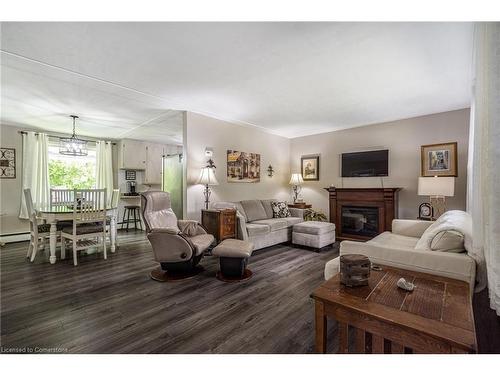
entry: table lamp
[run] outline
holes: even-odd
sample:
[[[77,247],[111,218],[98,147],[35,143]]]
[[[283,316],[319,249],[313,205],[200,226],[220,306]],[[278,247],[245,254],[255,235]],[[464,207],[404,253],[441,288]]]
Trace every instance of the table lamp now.
[[[207,166],[202,168],[201,169],[200,175],[197,183],[200,184],[205,185],[204,193],[205,199],[205,208],[208,209],[209,207],[209,200],[211,193],[210,185],[211,186],[219,185],[215,175],[215,166]]]
[[[429,202],[433,208],[434,214],[434,219],[442,215],[446,211],[445,196],[454,196],[455,177],[440,177],[436,176],[434,177],[419,177],[418,184],[418,195],[429,196]]]
[[[290,180],[289,184],[293,186],[294,198],[294,203],[296,203],[299,194],[301,190],[301,186],[299,185],[302,185],[304,181],[301,174],[299,173],[293,173]]]

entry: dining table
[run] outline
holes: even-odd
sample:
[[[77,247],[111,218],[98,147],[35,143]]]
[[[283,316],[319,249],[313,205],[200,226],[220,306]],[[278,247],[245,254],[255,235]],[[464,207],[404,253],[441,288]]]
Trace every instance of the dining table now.
[[[55,264],[57,259],[56,256],[57,232],[57,221],[73,220],[73,206],[48,205],[46,206],[40,206],[36,207],[37,215],[38,218],[44,220],[48,224],[50,224],[49,242],[50,252],[49,260],[51,264]],[[106,215],[110,220],[110,232],[111,252],[114,253],[116,249],[116,241],[117,227],[116,223],[117,213],[117,207],[106,207]]]

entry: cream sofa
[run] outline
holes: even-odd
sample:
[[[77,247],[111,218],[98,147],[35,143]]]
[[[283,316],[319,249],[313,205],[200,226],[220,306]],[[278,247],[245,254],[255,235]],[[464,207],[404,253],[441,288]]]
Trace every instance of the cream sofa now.
[[[263,200],[245,200],[237,202],[215,202],[212,207],[216,209],[227,208],[233,208],[237,210],[238,226],[238,239],[248,241],[254,243],[254,250],[263,248],[285,242],[291,241],[293,225],[303,221],[303,214],[304,210],[299,209],[289,208],[290,212],[292,216],[285,218],[273,218],[273,212],[271,204],[276,199],[267,199]]]
[[[446,231],[441,233],[430,244],[438,250],[426,250],[421,248],[420,239],[433,222],[426,221],[397,219],[392,221],[392,232],[385,232],[366,242],[343,241],[340,245],[340,255],[351,254],[361,254],[366,256],[374,263],[391,266],[414,271],[433,274],[460,280],[467,282],[473,291],[476,275],[476,261],[468,255],[464,247],[464,237],[460,232]],[[325,279],[329,279],[339,272],[339,257],[326,263],[324,273]],[[445,252],[443,248],[449,249]],[[440,243],[435,243],[436,239]]]

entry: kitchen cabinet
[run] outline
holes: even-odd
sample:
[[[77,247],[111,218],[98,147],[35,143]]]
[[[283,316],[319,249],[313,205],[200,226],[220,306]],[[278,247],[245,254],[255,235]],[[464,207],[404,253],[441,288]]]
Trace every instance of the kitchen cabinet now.
[[[145,142],[134,140],[128,139],[124,139],[118,142],[118,165],[119,169],[138,170],[145,170],[147,157],[146,155],[147,151]]]
[[[164,145],[160,144],[150,143],[146,143],[146,163],[145,178],[144,183],[148,185],[155,184],[161,184],[162,180],[162,160],[164,153]]]
[[[147,185],[160,185],[162,181],[162,160],[164,153],[168,146],[161,144],[128,139],[124,139],[118,142],[118,165],[119,169],[144,171],[144,179],[143,183]]]

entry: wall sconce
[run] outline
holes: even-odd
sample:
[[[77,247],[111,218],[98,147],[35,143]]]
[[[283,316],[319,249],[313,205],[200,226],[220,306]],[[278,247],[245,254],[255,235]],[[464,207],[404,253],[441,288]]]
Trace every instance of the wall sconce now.
[[[272,166],[270,164],[267,169],[268,176],[271,177],[273,176],[274,172],[274,170]]]

